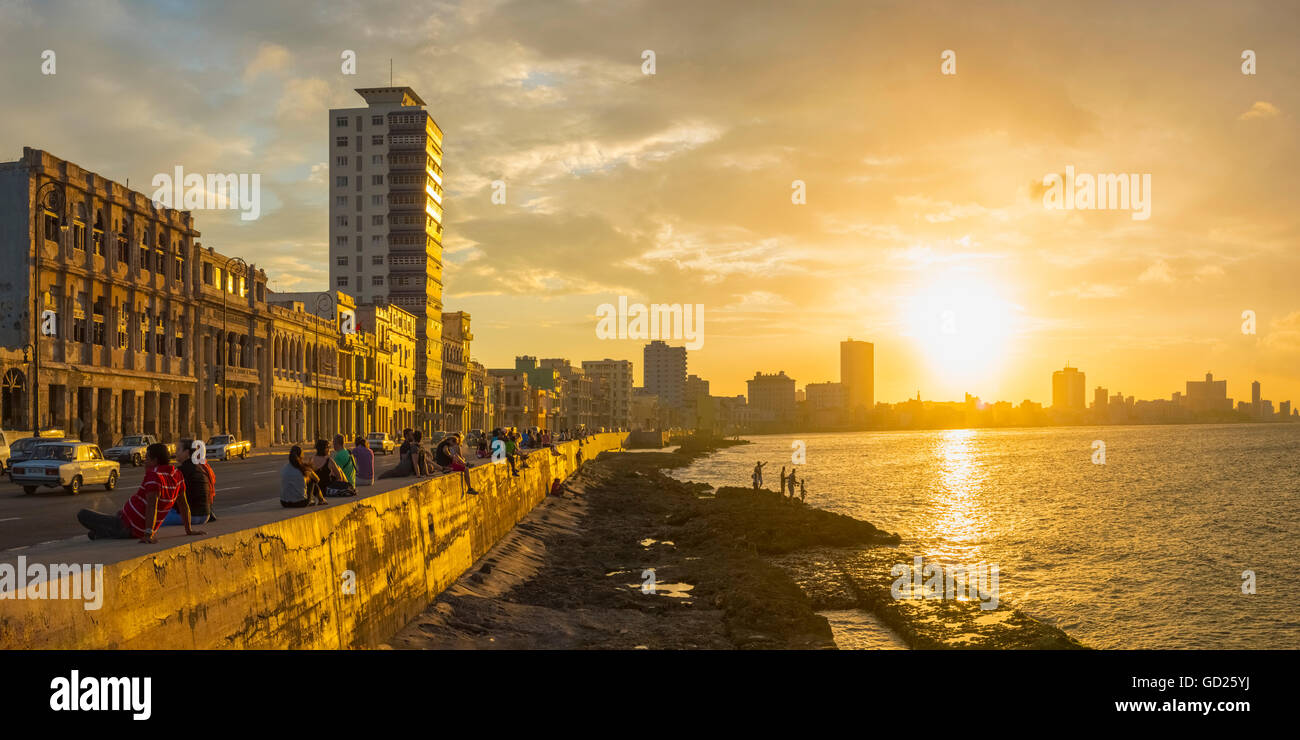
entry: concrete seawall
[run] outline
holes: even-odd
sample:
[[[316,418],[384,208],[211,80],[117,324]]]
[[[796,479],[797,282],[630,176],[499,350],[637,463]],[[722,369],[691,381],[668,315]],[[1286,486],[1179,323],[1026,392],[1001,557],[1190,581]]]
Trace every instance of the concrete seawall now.
[[[531,467],[513,479],[506,464],[484,464],[470,471],[478,496],[463,495],[460,475],[446,475],[351,499],[332,499],[333,504],[227,533],[188,540],[162,550],[135,543],[86,542],[65,556],[32,551],[26,556],[46,562],[101,562],[139,548],[140,554],[104,565],[102,609],[87,610],[82,599],[0,599],[0,649],[29,648],[76,649],[354,648],[374,646],[388,639],[418,614],[544,498],[553,478],[565,479],[573,472],[577,442],[560,443],[561,457],[542,449],[529,455]],[[586,460],[622,446],[622,434],[596,434],[582,448]],[[51,591],[67,578],[49,581]]]

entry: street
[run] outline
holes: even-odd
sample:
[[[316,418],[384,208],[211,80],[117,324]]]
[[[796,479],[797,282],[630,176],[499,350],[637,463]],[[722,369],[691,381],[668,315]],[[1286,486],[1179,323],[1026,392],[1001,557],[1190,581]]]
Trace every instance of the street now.
[[[0,551],[76,537],[85,537],[85,531],[75,518],[77,510],[88,508],[106,513],[117,512],[143,481],[144,467],[121,466],[117,487],[109,494],[100,486],[86,486],[78,496],[70,496],[61,488],[41,488],[31,495],[24,494],[22,488],[5,478],[0,483]],[[216,478],[214,513],[220,518],[222,510],[279,496],[279,472],[287,460],[286,454],[277,452],[240,460],[211,462]],[[395,465],[399,458],[396,454],[375,457],[376,475]]]

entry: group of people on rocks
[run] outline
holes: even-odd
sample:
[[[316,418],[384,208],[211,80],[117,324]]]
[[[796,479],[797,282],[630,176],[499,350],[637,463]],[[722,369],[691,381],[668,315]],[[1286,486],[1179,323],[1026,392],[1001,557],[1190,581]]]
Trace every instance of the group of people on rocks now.
[[[804,479],[800,478],[796,479],[795,472],[792,466],[788,477],[784,465],[781,470],[779,487],[777,493],[786,498],[788,493],[788,498],[793,501],[797,497],[801,503],[806,501],[806,488]],[[757,490],[763,488],[762,469],[767,463],[759,460],[755,465],[751,476],[753,488]]]
[[[145,450],[145,475],[140,487],[117,513],[108,514],[88,509],[79,510],[77,520],[87,529],[89,539],[139,539],[144,542],[154,543],[160,526],[183,525],[187,535],[204,535],[196,527],[214,520],[213,507],[217,477],[193,439],[181,439],[176,456],[179,464],[173,464],[167,445],[155,442]],[[280,471],[280,505],[288,509],[327,504],[327,497],[356,495],[358,486],[369,486],[375,482],[375,457],[364,436],[357,437],[349,449],[342,434],[333,436],[332,445],[318,438],[309,459],[300,445],[291,447],[287,461]],[[430,454],[424,447],[422,430],[404,429],[398,464],[377,477],[382,478],[434,476],[450,472],[461,474],[464,495],[477,495],[469,475],[469,466],[461,452],[463,436],[455,432],[442,439]],[[558,457],[556,442],[578,440],[577,465],[581,467],[586,430],[552,432],[533,427],[521,433],[515,429],[494,429],[490,441],[485,434],[478,443],[478,457],[493,457],[494,451],[501,451],[514,477],[519,477],[518,469],[530,467],[522,450],[548,447]]]

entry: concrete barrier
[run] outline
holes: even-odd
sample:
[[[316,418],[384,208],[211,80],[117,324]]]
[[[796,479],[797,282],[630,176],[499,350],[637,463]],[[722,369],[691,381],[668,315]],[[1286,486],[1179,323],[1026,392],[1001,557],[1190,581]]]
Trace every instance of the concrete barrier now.
[[[514,479],[507,464],[485,464],[470,470],[477,496],[463,495],[461,475],[446,475],[351,499],[334,499],[331,506],[294,512],[274,522],[191,540],[104,565],[102,608],[88,611],[82,600],[0,599],[0,649],[29,648],[78,649],[362,648],[381,644],[414,618],[545,497],[554,478],[566,479],[574,470],[577,442],[559,443],[560,457],[542,449],[529,455],[530,467]],[[581,447],[586,460],[622,446],[623,434],[597,434]],[[126,547],[147,548],[137,543],[78,542],[78,553],[127,553]],[[44,562],[83,562],[48,554]],[[49,579],[47,589],[59,587],[64,579]]]

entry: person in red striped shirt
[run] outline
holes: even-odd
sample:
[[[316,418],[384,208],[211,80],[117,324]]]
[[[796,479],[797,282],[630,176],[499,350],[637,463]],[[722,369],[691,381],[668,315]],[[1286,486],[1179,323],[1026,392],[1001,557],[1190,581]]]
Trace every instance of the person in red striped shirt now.
[[[114,516],[82,508],[77,515],[78,521],[89,530],[88,535],[91,540],[101,538],[120,539],[137,538],[143,543],[157,543],[156,532],[173,506],[178,506],[187,535],[204,535],[203,531],[192,529],[188,502],[184,494],[184,479],[179,470],[170,464],[170,455],[165,445],[156,442],[146,449],[147,468],[141,486]]]

